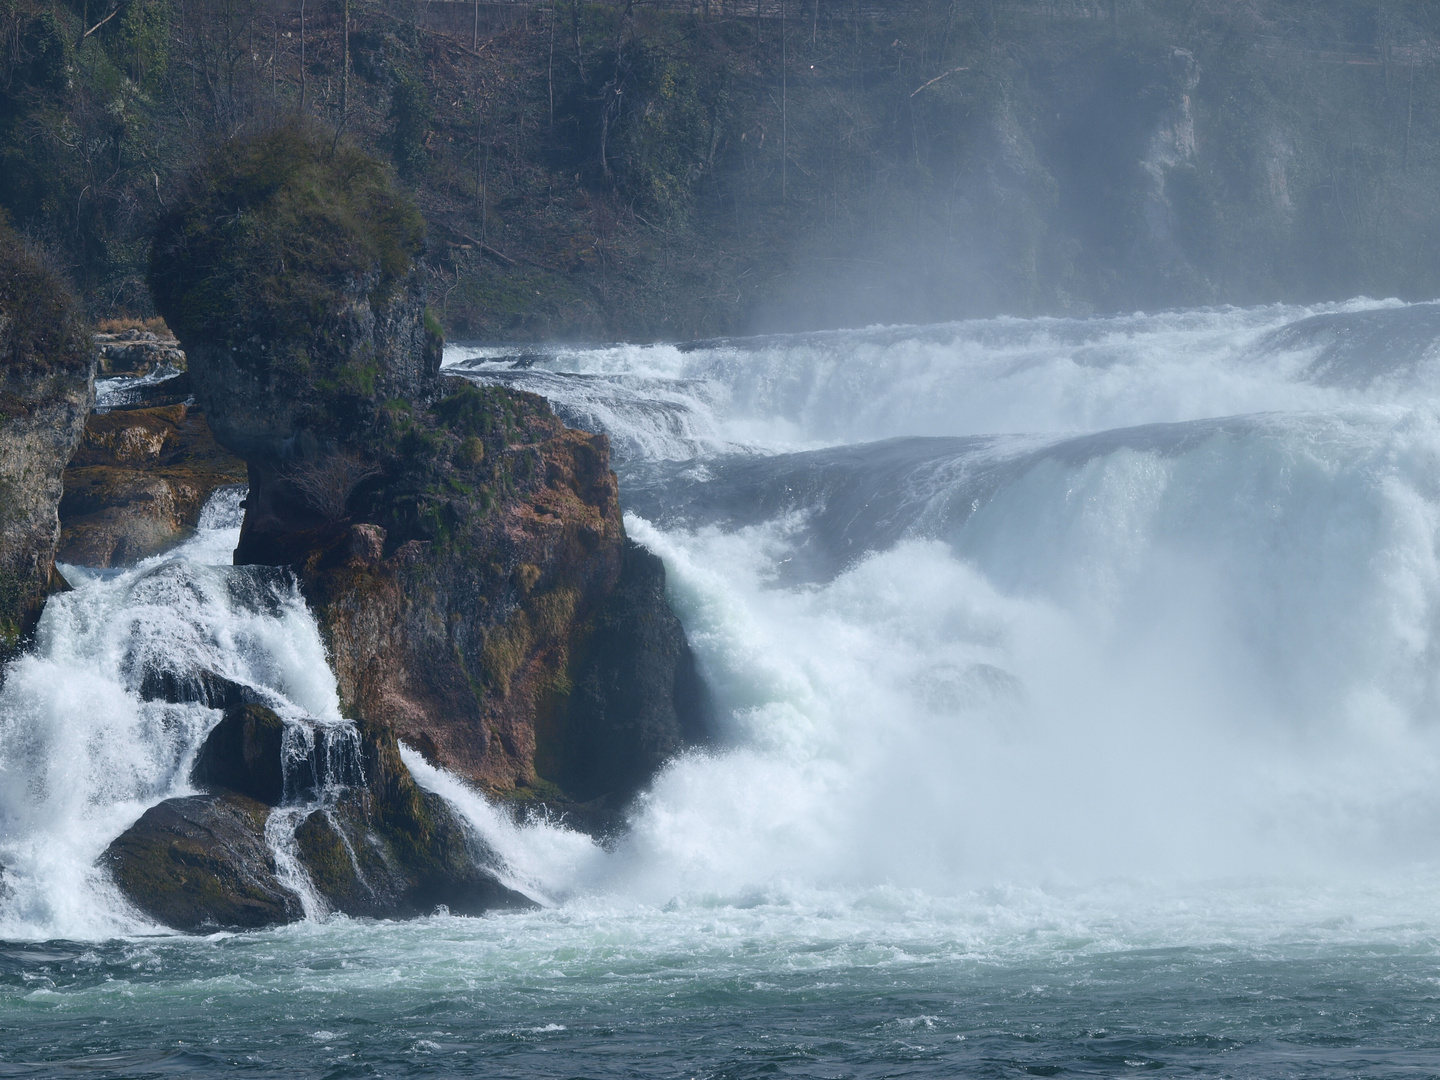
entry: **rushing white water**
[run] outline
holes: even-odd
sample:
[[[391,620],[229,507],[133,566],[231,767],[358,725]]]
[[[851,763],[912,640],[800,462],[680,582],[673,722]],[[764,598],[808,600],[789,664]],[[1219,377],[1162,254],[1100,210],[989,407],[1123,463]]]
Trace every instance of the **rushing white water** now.
[[[1327,307],[1205,311],[1091,320],[1013,320],[671,346],[451,349],[448,370],[546,393],[570,420],[609,432],[617,449],[629,532],[666,560],[671,594],[720,707],[716,746],[673,762],[635,806],[630,834],[608,850],[553,822],[516,823],[458,780],[404,751],[416,779],[457,806],[501,859],[506,883],[561,911],[704,910],[713,903],[863,906],[879,895],[943,897],[1007,881],[1010,889],[1117,878],[1327,877],[1436,862],[1440,852],[1440,306],[1358,302]],[[214,518],[181,550],[119,574],[65,568],[79,588],[48,605],[35,653],[12,665],[0,697],[0,937],[91,937],[144,930],[92,867],[108,842],[156,800],[185,792],[190,759],[217,712],[146,699],[146,681],[211,672],[254,689],[294,721],[289,737],[314,774],[298,801],[321,808],[348,766],[320,759],[343,744],[315,733],[346,730],[314,621],[284,575],[228,567],[234,518]],[[273,815],[271,843],[283,873],[298,810]],[[293,884],[317,919],[325,913],[293,865]]]
[[[1440,306],[1360,302],[1315,309],[1218,310],[1094,320],[1014,320],[674,346],[450,351],[449,370],[546,393],[570,420],[607,431],[619,450],[629,532],[666,559],[672,595],[722,707],[722,749],[675,762],[638,807],[632,834],[605,864],[603,887],[654,899],[785,882],[867,887],[885,882],[943,893],[992,880],[1371,871],[1440,856]]]
[[[316,723],[346,727],[318,631],[292,579],[278,571],[227,566],[238,537],[240,490],[218,492],[203,515],[197,535],[174,551],[120,572],[61,567],[76,590],[50,599],[40,623],[35,649],[9,666],[0,696],[0,866],[5,867],[0,898],[0,938],[55,937],[89,938],[147,929],[147,923],[125,907],[94,863],[105,847],[147,808],[164,798],[191,793],[187,776],[196,751],[221,714],[196,700],[173,704],[157,698],[156,688],[183,686],[201,672],[216,675],[248,688],[301,731]]]

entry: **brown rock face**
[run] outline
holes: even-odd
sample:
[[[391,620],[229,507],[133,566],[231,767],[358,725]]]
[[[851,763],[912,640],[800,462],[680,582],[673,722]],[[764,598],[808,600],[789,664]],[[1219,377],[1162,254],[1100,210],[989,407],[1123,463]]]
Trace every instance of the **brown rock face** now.
[[[63,562],[102,567],[130,565],[175,545],[193,533],[205,503],[218,488],[246,483],[246,464],[216,444],[202,410],[179,404],[163,407],[116,410],[88,418],[83,439],[64,476],[64,495],[59,507],[62,529],[58,559]]]
[[[12,233],[0,224],[0,655],[14,650],[36,622],[54,580],[54,557],[59,534],[58,506],[62,492],[61,476],[77,444],[93,402],[94,354],[65,284],[26,252]]]

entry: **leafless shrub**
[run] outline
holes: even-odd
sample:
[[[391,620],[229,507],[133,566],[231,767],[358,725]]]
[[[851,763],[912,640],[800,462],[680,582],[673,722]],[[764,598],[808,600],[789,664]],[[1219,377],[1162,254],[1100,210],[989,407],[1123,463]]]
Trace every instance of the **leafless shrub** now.
[[[329,522],[342,522],[348,519],[347,507],[350,496],[360,484],[382,472],[379,467],[351,452],[339,452],[316,461],[305,461],[291,473],[290,480],[312,508]]]

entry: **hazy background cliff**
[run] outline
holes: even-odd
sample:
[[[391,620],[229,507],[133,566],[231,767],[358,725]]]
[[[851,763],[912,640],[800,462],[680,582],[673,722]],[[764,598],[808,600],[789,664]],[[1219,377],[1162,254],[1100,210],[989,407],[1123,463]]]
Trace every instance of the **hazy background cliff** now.
[[[222,136],[270,125],[300,107],[390,160],[428,219],[428,299],[451,335],[502,339],[673,338],[1011,313],[1080,313],[1216,303],[1440,295],[1440,5],[1410,0],[758,0],[636,4],[351,2],[348,77],[341,0],[306,2],[275,0],[0,0],[0,201],[17,226],[66,264],[95,315],[151,312],[143,271],[151,232],[196,156]]]

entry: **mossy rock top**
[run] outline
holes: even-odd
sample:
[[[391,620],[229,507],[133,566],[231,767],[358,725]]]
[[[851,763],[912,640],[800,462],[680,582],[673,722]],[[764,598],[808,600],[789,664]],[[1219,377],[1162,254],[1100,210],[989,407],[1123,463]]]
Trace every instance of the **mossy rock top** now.
[[[363,451],[384,400],[428,401],[437,390],[443,340],[426,322],[423,288],[413,265],[423,246],[423,221],[411,200],[394,187],[387,169],[366,154],[298,121],[264,133],[226,141],[190,179],[188,193],[159,224],[152,253],[151,284],[156,303],[186,351],[192,384],[219,443],[251,464],[261,460],[290,469],[301,461],[331,458],[337,450]]]
[[[183,342],[199,339],[237,346],[258,331],[292,338],[322,331],[328,315],[349,300],[357,282],[365,282],[371,301],[382,301],[406,276],[423,243],[424,222],[412,201],[394,187],[381,163],[344,142],[332,143],[312,127],[296,122],[267,132],[224,142],[191,179],[189,196],[160,222],[152,254],[150,280],[158,307]]]

